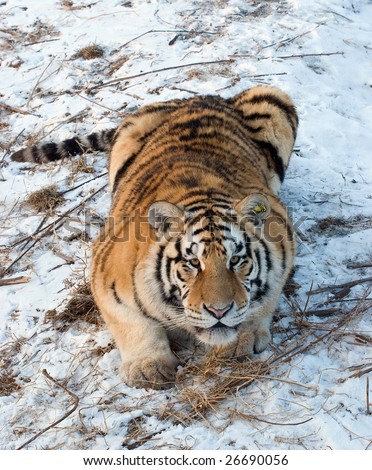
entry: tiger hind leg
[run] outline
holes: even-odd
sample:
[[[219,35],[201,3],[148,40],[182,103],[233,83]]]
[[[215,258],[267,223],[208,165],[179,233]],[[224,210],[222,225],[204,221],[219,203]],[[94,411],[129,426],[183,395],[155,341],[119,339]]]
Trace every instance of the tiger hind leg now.
[[[262,150],[266,154],[270,162],[271,169],[270,170],[272,178],[271,189],[277,194],[284,177],[290,158],[297,132],[298,122],[298,118],[296,110],[289,96],[282,91],[274,87],[264,86],[257,86],[241,93],[230,99],[229,103],[241,113],[247,126],[246,128],[252,139]]]

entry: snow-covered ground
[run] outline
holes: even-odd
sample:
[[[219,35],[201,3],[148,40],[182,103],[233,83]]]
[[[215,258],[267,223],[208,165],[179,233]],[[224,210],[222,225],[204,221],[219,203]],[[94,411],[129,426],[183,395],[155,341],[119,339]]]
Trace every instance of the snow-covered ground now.
[[[0,158],[1,218],[0,261],[4,276],[0,281],[0,449],[16,449],[29,440],[28,449],[371,449],[372,431],[372,390],[367,381],[372,365],[371,304],[366,300],[368,281],[308,296],[307,291],[371,277],[372,241],[371,99],[372,5],[368,0],[207,1],[163,0],[5,0],[0,3],[0,143],[4,156]],[[295,281],[300,287],[287,299],[283,296],[273,328],[273,345],[257,359],[271,361],[271,370],[246,387],[232,387],[224,398],[200,415],[193,416],[185,395],[209,397],[216,378],[187,373],[173,389],[155,392],[128,388],[118,378],[119,355],[105,327],[79,320],[62,323],[52,319],[65,308],[73,289],[89,277],[90,242],[110,207],[104,177],[106,162],[104,154],[88,155],[85,168],[73,161],[37,166],[9,162],[9,154],[33,139],[58,140],[80,133],[115,126],[125,114],[151,102],[214,92],[226,97],[260,83],[277,85],[290,94],[299,109],[300,127],[296,147],[281,195],[291,210],[300,236]],[[49,215],[39,214],[24,202],[30,194],[54,183],[66,200]],[[79,49],[94,44],[102,48],[102,57],[89,60],[77,57]],[[3,280],[19,277],[26,282],[5,286]]]

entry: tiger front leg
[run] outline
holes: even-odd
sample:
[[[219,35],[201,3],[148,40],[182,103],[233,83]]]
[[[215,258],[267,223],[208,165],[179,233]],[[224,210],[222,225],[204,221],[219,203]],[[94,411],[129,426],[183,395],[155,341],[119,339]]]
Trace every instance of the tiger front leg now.
[[[103,314],[107,324],[114,338],[121,355],[122,363],[120,367],[120,374],[124,382],[131,387],[142,388],[152,388],[156,389],[167,388],[174,384],[176,376],[176,369],[178,361],[170,349],[169,341],[165,331],[156,321],[146,317],[140,312],[128,312],[128,311],[119,316],[124,318],[133,317],[138,317],[133,321],[121,321],[116,314],[114,319],[112,315]]]

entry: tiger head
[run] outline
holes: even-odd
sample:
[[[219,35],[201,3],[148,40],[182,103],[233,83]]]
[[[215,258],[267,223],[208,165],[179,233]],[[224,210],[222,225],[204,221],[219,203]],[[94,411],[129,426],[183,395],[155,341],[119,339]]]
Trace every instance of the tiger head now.
[[[212,345],[227,344],[237,338],[239,327],[249,314],[251,302],[251,283],[259,274],[258,260],[252,248],[252,242],[257,239],[257,234],[270,211],[269,201],[263,195],[255,194],[245,198],[226,210],[226,205],[210,204],[194,211],[163,201],[158,201],[151,205],[149,212],[149,222],[155,228],[162,247],[162,256],[158,270],[158,277],[161,277],[163,295],[176,299],[175,306],[178,312],[176,324],[192,332],[200,341]]]

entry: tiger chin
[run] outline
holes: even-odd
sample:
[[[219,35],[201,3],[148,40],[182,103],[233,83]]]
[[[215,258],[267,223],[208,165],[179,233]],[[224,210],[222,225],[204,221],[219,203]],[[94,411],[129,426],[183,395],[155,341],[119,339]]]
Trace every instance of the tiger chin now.
[[[43,144],[16,152],[12,157],[16,161],[45,162],[91,150],[107,150],[109,154],[109,177],[112,195],[112,206],[104,229],[94,244],[91,269],[91,286],[95,300],[114,338],[122,359],[120,373],[125,383],[134,387],[166,388],[175,382],[178,360],[172,351],[170,341],[173,336],[190,337],[206,345],[211,354],[221,357],[249,358],[266,349],[271,339],[270,328],[273,312],[292,267],[295,254],[294,230],[286,209],[279,199],[278,194],[292,152],[298,125],[297,113],[290,98],[276,87],[259,86],[247,90],[229,99],[213,96],[203,96],[152,104],[127,117],[118,128],[84,137],[76,137],[60,143]]]

